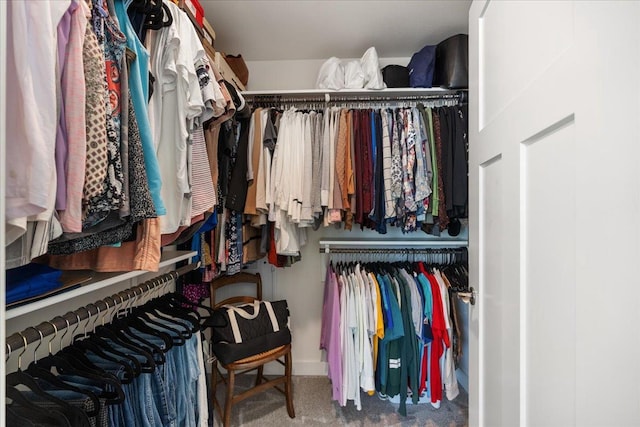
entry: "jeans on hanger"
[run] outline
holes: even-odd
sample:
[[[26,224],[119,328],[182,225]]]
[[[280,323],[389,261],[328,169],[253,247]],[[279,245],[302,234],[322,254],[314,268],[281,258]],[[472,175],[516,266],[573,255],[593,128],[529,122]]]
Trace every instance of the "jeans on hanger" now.
[[[156,368],[150,377],[151,385],[151,392],[155,406],[160,416],[163,427],[175,427],[177,424],[176,419],[175,396],[175,390],[173,387],[175,380],[171,351],[164,354],[166,359],[164,364],[157,364]],[[147,341],[157,346],[165,351],[165,344],[163,340],[157,336],[140,332],[136,332],[132,337],[134,340],[138,337]],[[169,390],[172,389],[173,393]]]
[[[136,419],[134,409],[132,405],[130,384],[122,384],[125,396],[125,398],[121,405],[109,405],[109,414],[110,426],[119,427],[136,426]],[[121,381],[124,379],[125,373],[125,368],[114,363],[103,359],[90,353],[87,353],[87,357],[99,368],[113,374]]]

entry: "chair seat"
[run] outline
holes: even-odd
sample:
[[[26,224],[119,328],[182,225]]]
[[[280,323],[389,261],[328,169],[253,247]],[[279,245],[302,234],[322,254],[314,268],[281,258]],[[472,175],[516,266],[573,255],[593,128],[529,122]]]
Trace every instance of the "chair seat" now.
[[[261,353],[241,359],[223,366],[236,366],[254,362],[256,361],[260,361],[264,364],[265,359],[272,357],[274,359],[280,357],[286,352],[288,345],[283,345],[262,353]]]

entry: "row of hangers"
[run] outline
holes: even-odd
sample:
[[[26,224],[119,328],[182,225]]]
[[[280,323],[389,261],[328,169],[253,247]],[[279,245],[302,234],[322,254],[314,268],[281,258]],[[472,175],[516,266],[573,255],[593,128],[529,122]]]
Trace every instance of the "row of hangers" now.
[[[179,293],[163,293],[171,281],[167,280],[153,289],[153,283],[148,283],[149,292],[145,293],[143,289],[131,299],[117,301],[112,298],[113,306],[105,299],[107,308],[101,312],[99,305],[95,304],[98,313],[94,315],[86,308],[88,315],[82,333],[76,334],[81,322],[80,313],[74,312],[77,319],[70,344],[63,348],[63,342],[70,329],[69,320],[64,318],[67,327],[60,339],[60,350],[54,354],[52,344],[58,335],[58,329],[54,322],[46,322],[54,328],[54,334],[48,343],[48,355],[41,359],[37,359],[37,351],[45,337],[40,329],[33,327],[41,337],[34,351],[33,360],[26,369],[22,369],[22,357],[28,345],[26,336],[19,332],[24,342],[24,347],[18,358],[18,370],[6,376],[6,395],[13,403],[6,406],[8,418],[18,422],[28,413],[29,420],[64,425],[65,418],[71,425],[90,426],[89,418],[97,415],[101,407],[101,398],[108,405],[123,403],[125,397],[123,385],[131,382],[139,375],[152,372],[166,361],[166,354],[171,348],[184,345],[194,333],[199,333],[204,318],[193,308],[193,303]],[[84,395],[93,402],[94,410],[86,413],[49,393],[53,390],[71,391]],[[88,352],[125,370],[121,379],[97,366],[87,356]],[[25,388],[49,404],[46,409],[37,405],[21,392]],[[70,376],[79,377],[92,386],[83,388],[66,380]],[[161,347],[143,338],[140,333],[156,336],[164,343]],[[7,361],[11,355],[12,348],[8,347]],[[123,351],[116,350],[112,344],[127,350]],[[205,309],[210,313],[211,309],[205,306],[197,306]],[[102,390],[98,393],[91,390]]]
[[[422,250],[370,250],[363,253],[356,250],[345,252],[336,252],[331,254],[331,264],[338,274],[352,272],[356,264],[360,264],[365,268],[374,272],[386,273],[395,268],[400,268],[410,271],[417,271],[417,262],[423,262],[428,270],[438,269],[445,274],[451,285],[452,292],[468,292],[469,286],[467,265],[468,261],[468,253],[465,248],[431,249],[426,252]]]
[[[426,107],[435,108],[449,106],[455,106],[460,104],[459,99],[453,99],[448,98],[444,99],[412,100],[377,100],[373,99],[364,101],[332,101],[328,103],[321,101],[304,100],[302,101],[282,99],[266,100],[255,100],[251,103],[253,108],[272,108],[277,110],[284,111],[292,107],[304,112],[313,111],[323,111],[332,107],[337,107],[347,109],[372,109],[377,110],[391,108],[411,108],[416,106],[421,103]]]

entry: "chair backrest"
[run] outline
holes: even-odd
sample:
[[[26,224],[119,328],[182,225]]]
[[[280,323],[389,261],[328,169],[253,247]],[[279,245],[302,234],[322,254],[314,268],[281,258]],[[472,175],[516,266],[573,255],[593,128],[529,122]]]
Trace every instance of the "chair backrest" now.
[[[220,306],[228,304],[251,303],[256,300],[262,300],[262,286],[261,277],[259,273],[254,274],[243,272],[230,276],[222,276],[212,281],[210,285],[210,304],[213,309],[219,308]],[[221,301],[217,301],[216,296],[216,292],[217,290],[230,285],[237,285],[240,284],[255,284],[255,295],[235,295],[227,298]]]

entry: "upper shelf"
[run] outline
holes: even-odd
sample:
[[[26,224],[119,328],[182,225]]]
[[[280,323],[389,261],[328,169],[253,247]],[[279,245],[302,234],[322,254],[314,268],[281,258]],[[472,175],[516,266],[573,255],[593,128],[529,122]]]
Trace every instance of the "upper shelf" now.
[[[46,298],[12,308],[7,308],[6,313],[6,319],[12,319],[73,298],[82,295],[107,287],[120,282],[146,274],[148,271],[132,271],[121,273],[92,273],[92,278],[78,287]],[[159,268],[167,267],[177,262],[189,259],[197,254],[193,251],[167,251],[162,253]]]

